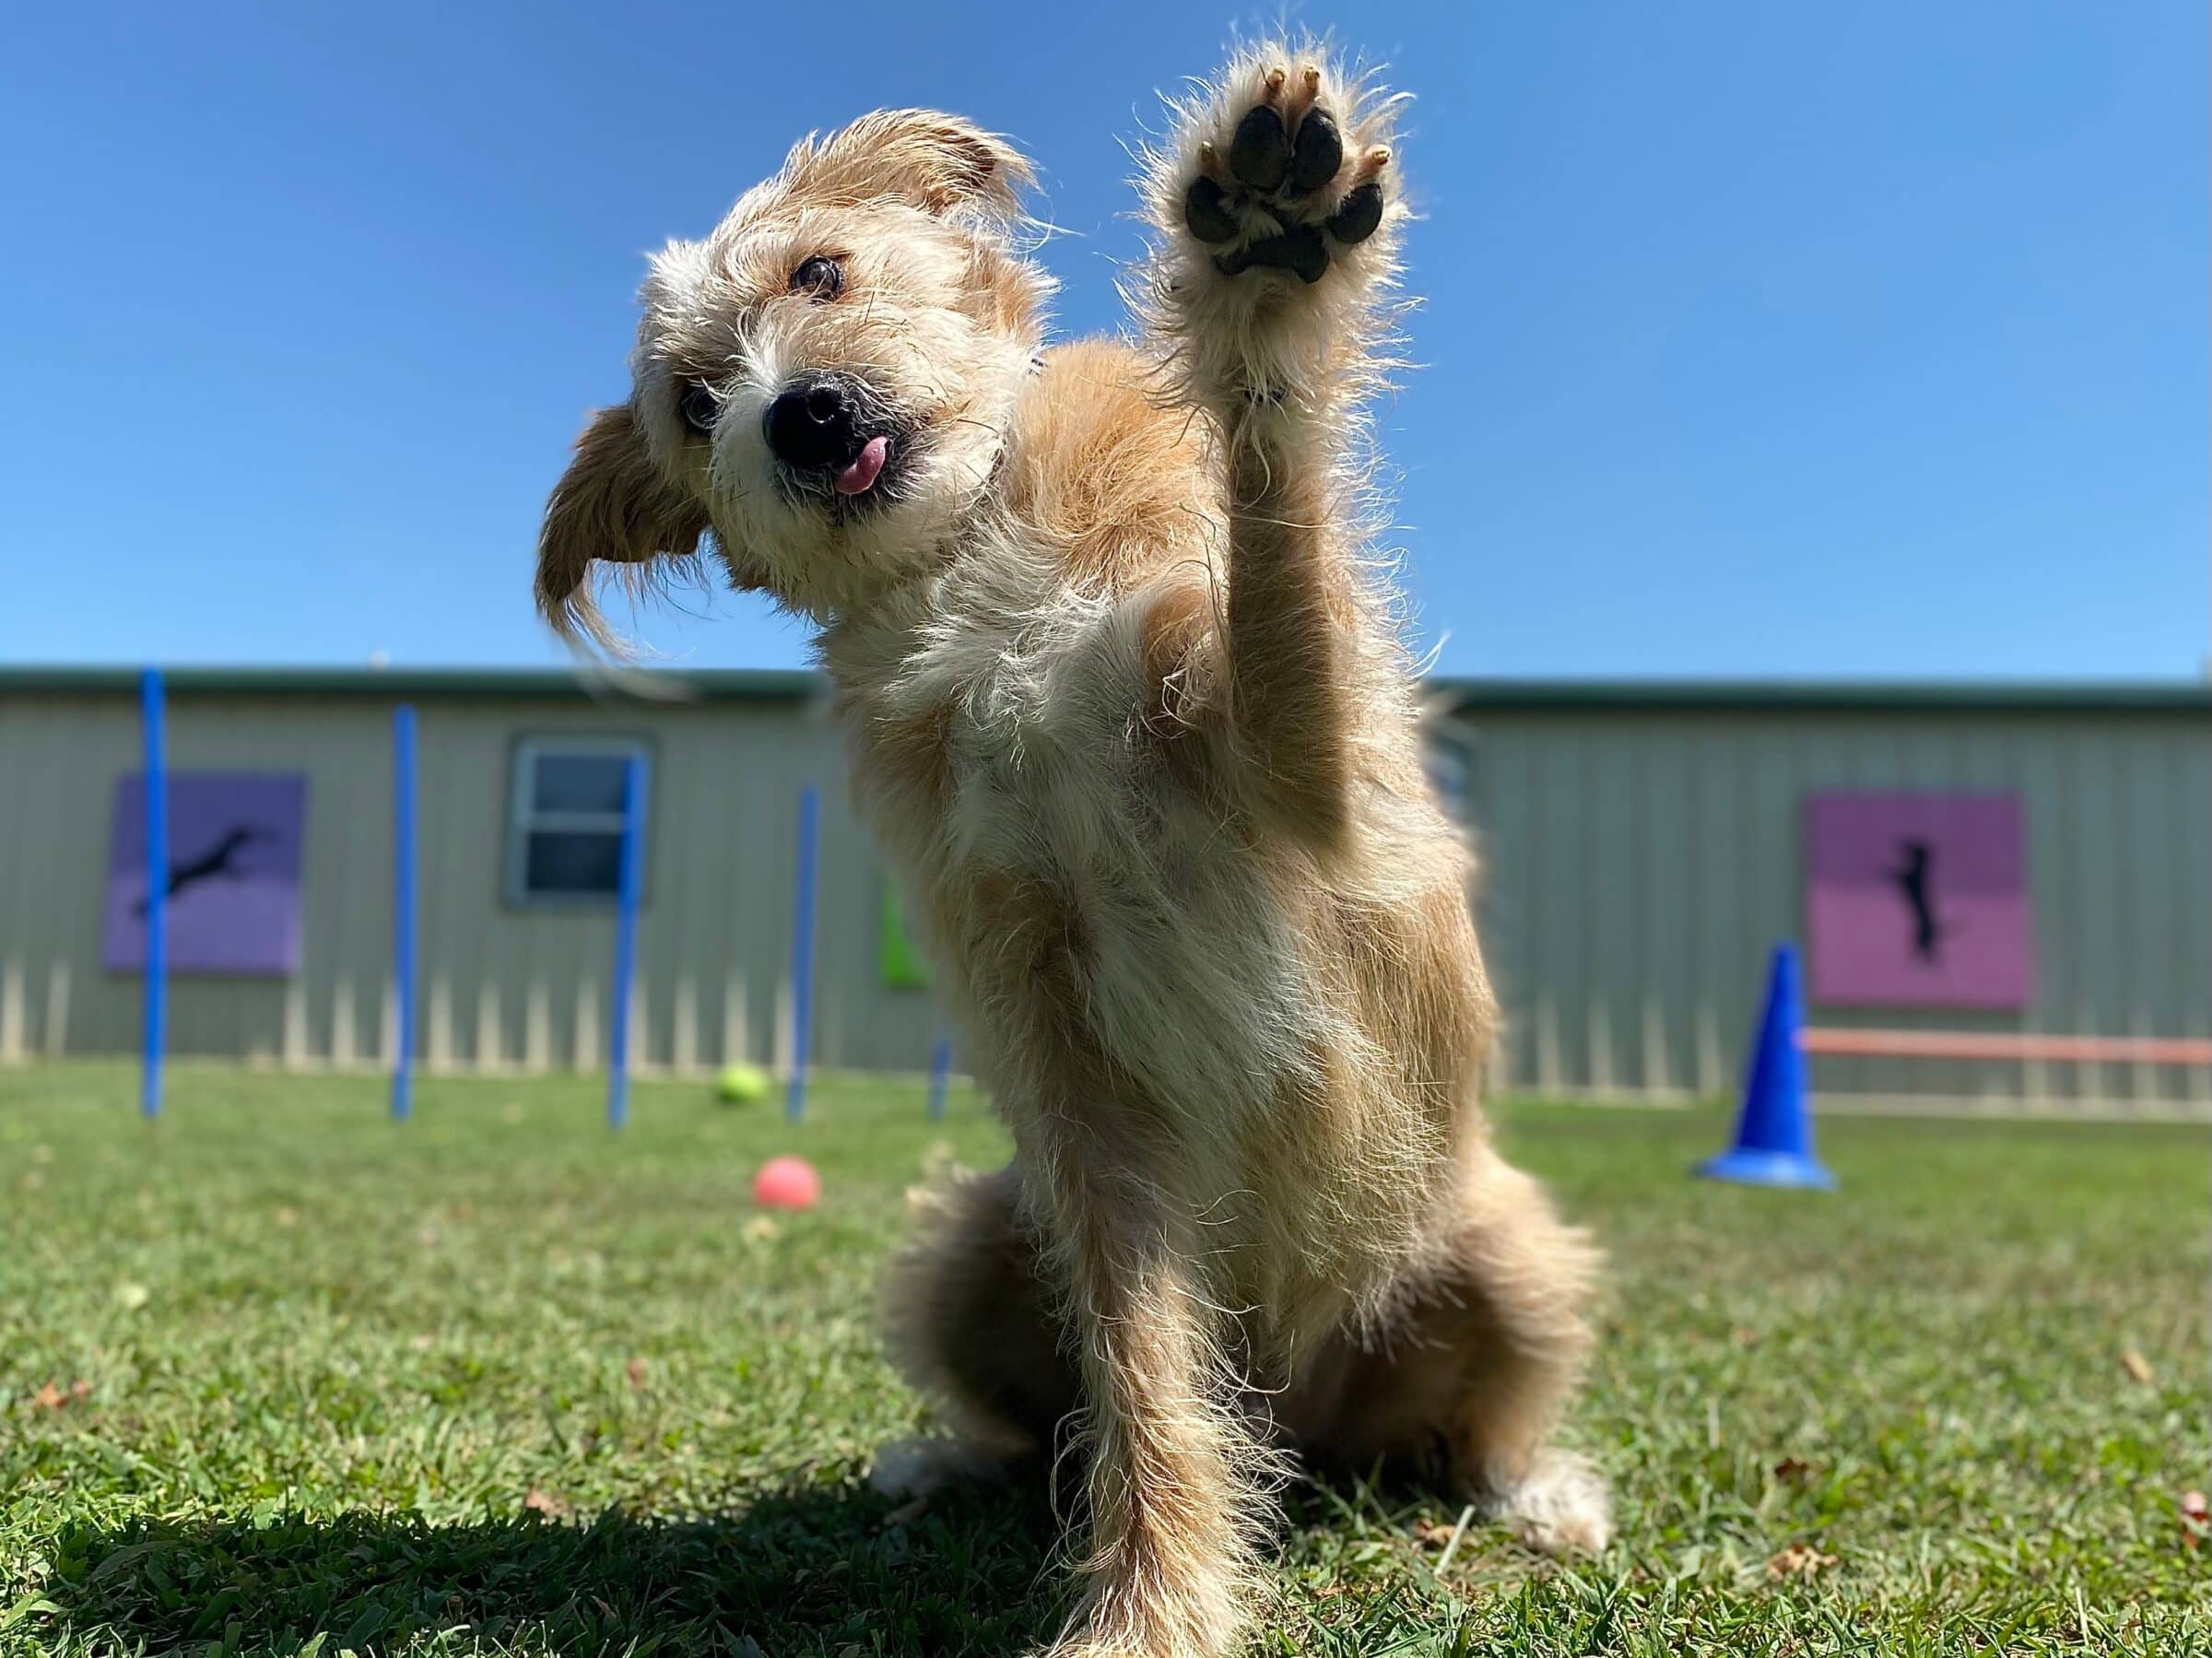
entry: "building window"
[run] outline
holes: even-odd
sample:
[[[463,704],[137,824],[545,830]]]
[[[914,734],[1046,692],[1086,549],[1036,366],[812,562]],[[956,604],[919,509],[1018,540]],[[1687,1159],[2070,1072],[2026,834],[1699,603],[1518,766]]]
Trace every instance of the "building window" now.
[[[612,904],[618,892],[624,816],[625,765],[630,757],[646,755],[645,744],[633,738],[526,737],[516,744],[510,797],[506,892],[510,902],[527,905]]]
[[[1440,806],[1455,823],[1468,822],[1474,763],[1472,748],[1465,740],[1441,733],[1430,733],[1427,746],[1426,769],[1430,785]]]

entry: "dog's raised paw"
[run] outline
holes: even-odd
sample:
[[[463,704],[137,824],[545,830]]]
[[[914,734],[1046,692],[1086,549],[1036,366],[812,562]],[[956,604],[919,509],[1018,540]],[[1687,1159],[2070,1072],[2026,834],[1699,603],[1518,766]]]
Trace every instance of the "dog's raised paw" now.
[[[1265,69],[1225,135],[1199,143],[1196,175],[1183,194],[1183,226],[1197,241],[1212,249],[1215,268],[1232,278],[1253,270],[1283,270],[1309,285],[1322,280],[1336,255],[1371,238],[1382,226],[1387,206],[1386,176],[1392,154],[1386,146],[1373,143],[1349,155],[1334,94],[1321,67],[1309,64],[1291,71],[1280,66]]]

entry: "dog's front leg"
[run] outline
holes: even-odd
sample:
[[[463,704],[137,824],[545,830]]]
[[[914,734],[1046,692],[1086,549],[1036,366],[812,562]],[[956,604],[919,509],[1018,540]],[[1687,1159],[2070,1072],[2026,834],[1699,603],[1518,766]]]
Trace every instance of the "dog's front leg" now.
[[[1177,135],[1151,170],[1149,209],[1160,239],[1148,280],[1147,326],[1192,404],[1210,417],[1224,439],[1230,535],[1226,643],[1233,719],[1262,802],[1288,830],[1325,847],[1347,823],[1357,723],[1382,634],[1357,569],[1364,453],[1363,402],[1379,384],[1399,219],[1388,133],[1393,101],[1311,53],[1272,45],[1239,57],[1200,100],[1182,111]]]
[[[1244,1629],[1259,1576],[1257,1542],[1265,1511],[1268,1457],[1241,1416],[1221,1339],[1225,1322],[1206,1293],[1194,1225],[1178,1199],[1129,1167],[1106,1166],[1094,1143],[1077,1146],[1071,1135],[1049,1158],[1047,1202],[1086,1392],[1091,1536],[1082,1603],[1050,1658],[1212,1658],[1234,1650]]]

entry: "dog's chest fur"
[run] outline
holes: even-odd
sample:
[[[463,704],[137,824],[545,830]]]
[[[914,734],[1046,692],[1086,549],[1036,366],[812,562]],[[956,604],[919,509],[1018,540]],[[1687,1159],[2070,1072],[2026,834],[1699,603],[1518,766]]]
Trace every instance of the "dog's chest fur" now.
[[[1069,1056],[1135,1084],[1151,1103],[1178,1115],[1234,1120],[1277,1099],[1312,1021],[1300,967],[1297,931],[1250,836],[1192,784],[1145,715],[1158,696],[1144,662],[1145,599],[1103,597],[1069,588],[1053,548],[1022,544],[1018,526],[997,525],[988,548],[938,584],[929,617],[863,689],[845,680],[857,794],[906,884],[934,962],[1002,1088],[1069,1076]],[[853,652],[837,651],[832,664],[851,669]]]

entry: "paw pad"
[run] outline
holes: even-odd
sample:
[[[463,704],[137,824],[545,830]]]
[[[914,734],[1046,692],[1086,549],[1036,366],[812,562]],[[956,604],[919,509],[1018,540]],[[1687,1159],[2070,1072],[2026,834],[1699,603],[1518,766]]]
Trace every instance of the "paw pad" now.
[[[1255,191],[1271,192],[1280,187],[1289,171],[1291,152],[1290,139],[1279,112],[1264,103],[1250,110],[1241,121],[1234,135],[1230,154],[1230,168],[1239,182]]]
[[[1335,121],[1325,108],[1315,107],[1302,118],[1291,147],[1288,172],[1291,190],[1301,194],[1311,194],[1334,179],[1342,162],[1343,149]]]
[[[1345,143],[1338,119],[1319,99],[1321,72],[1308,66],[1301,81],[1303,109],[1285,118],[1285,73],[1276,69],[1265,77],[1261,98],[1238,119],[1224,159],[1210,143],[1200,147],[1201,173],[1184,192],[1183,223],[1193,236],[1209,247],[1253,236],[1244,245],[1216,252],[1212,262],[1223,275],[1234,276],[1257,267],[1288,271],[1309,284],[1319,281],[1332,263],[1332,248],[1352,247],[1376,234],[1384,217],[1386,199],[1380,175],[1390,156],[1381,147],[1368,151],[1342,191],[1335,188],[1345,171]]]
[[[1310,225],[1299,225],[1277,235],[1214,256],[1214,265],[1225,275],[1235,276],[1256,266],[1288,269],[1309,284],[1318,281],[1326,270],[1331,257],[1318,229]]]
[[[1331,234],[1346,244],[1355,244],[1367,239],[1380,227],[1384,206],[1383,195],[1380,185],[1371,181],[1358,186],[1347,195],[1337,211],[1326,222]]]
[[[1228,203],[1225,192],[1213,180],[1201,176],[1190,188],[1184,200],[1184,221],[1192,234],[1206,243],[1232,241],[1238,231],[1237,220]]]

